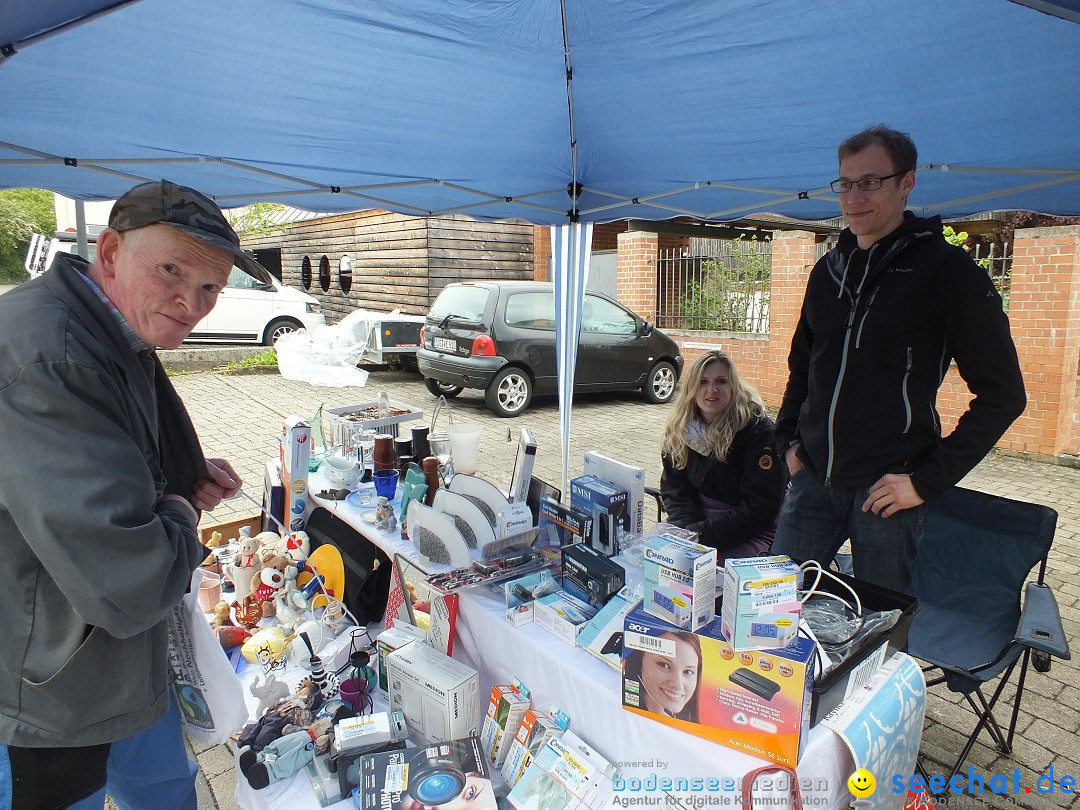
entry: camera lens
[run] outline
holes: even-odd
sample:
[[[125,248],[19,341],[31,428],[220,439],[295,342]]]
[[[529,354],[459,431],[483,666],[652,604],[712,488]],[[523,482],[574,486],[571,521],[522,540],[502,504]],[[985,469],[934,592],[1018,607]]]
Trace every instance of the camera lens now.
[[[457,769],[446,767],[434,767],[420,772],[410,781],[409,792],[418,801],[429,806],[443,804],[458,796],[465,787],[465,778],[463,773]]]

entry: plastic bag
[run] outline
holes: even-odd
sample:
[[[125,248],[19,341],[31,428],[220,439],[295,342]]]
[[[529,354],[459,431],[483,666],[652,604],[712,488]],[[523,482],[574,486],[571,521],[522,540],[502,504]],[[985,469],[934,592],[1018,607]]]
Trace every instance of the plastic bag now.
[[[214,635],[198,601],[198,594],[203,572],[197,568],[193,575],[191,586],[183,601],[168,615],[169,658],[172,669],[172,686],[180,711],[182,724],[186,733],[202,742],[212,745],[224,744],[233,733],[247,722],[248,716],[243,687],[223,649]]]
[[[378,323],[371,312],[356,310],[336,324],[319,326],[310,332],[304,329],[284,334],[275,344],[280,374],[285,378],[330,387],[363,386],[367,384],[368,372],[356,367],[373,337],[372,333]]]

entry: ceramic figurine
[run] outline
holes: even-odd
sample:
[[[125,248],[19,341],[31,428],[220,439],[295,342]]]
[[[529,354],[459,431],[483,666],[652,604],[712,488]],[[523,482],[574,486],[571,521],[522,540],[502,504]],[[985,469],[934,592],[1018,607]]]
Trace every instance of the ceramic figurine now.
[[[380,496],[377,500],[375,516],[375,525],[377,529],[392,532],[397,528],[397,519],[392,508],[389,504],[389,500],[384,496]]]
[[[290,694],[288,685],[276,678],[272,673],[267,676],[265,683],[260,684],[259,675],[249,687],[250,693],[260,701],[256,713],[261,716],[273,705]]]

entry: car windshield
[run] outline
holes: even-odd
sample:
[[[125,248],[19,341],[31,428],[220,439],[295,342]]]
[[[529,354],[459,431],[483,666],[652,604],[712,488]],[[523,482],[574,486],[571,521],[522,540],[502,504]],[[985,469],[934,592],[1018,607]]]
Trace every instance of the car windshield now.
[[[489,293],[488,288],[469,285],[448,286],[440,294],[432,306],[428,314],[429,319],[437,322],[448,318],[456,320],[471,322],[482,322]]]

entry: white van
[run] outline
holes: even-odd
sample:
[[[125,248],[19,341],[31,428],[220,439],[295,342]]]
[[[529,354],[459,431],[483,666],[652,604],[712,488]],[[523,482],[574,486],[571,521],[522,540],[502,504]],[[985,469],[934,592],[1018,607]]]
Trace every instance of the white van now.
[[[280,336],[300,328],[312,329],[326,323],[319,304],[315,298],[274,279],[271,284],[263,284],[235,266],[215,307],[210,314],[196,325],[185,342],[259,343],[269,346]],[[49,268],[56,253],[73,253],[76,249],[74,234],[61,233],[52,238],[34,234],[24,265],[32,278]],[[91,261],[96,253],[95,234],[90,234],[88,247]]]

